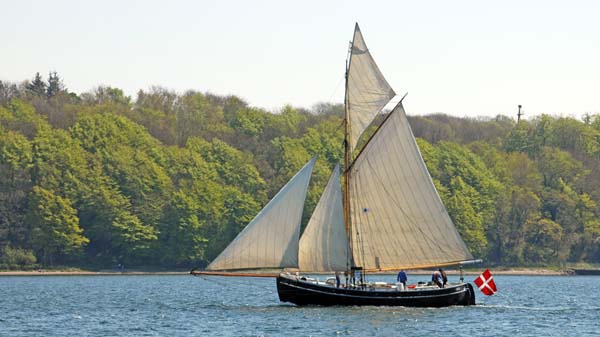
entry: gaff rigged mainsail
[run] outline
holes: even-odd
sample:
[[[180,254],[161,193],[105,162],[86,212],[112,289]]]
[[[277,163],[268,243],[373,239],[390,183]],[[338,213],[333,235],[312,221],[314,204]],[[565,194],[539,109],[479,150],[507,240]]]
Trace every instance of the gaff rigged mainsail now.
[[[348,237],[345,229],[342,198],[340,180],[339,165],[336,165],[317,205],[304,231],[300,240],[299,255],[299,269],[302,271],[311,271],[322,272],[347,270],[350,264],[350,256]]]
[[[349,211],[353,228],[351,235],[354,261],[358,265],[368,270],[388,270],[436,266],[460,262],[473,259],[456,229],[436,190],[420,153],[406,117],[401,101],[391,113],[360,153],[350,169],[349,194]]]
[[[298,268],[298,247],[300,226],[307,189],[316,158],[314,157],[292,178],[239,234],[221,254],[215,258],[206,269],[212,271],[242,270],[253,269],[271,269]]]

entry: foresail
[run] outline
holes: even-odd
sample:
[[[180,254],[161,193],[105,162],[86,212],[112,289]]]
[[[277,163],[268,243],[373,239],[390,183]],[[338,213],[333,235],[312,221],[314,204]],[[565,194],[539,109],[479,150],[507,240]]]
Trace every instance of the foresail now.
[[[298,258],[299,232],[305,198],[316,157],[314,157],[296,174],[236,237],[231,243],[206,269],[213,270],[275,269],[298,268]]]
[[[385,270],[442,265],[473,259],[449,216],[436,190],[422,158],[409,125],[401,101],[374,136],[365,147],[351,167],[349,189],[350,214],[352,221],[352,245],[355,264],[369,270]]]
[[[345,228],[340,180],[339,165],[336,166],[329,180],[300,240],[299,257],[299,269],[302,271],[314,271],[318,272],[337,271],[347,270],[349,265],[350,256],[348,239]]]
[[[356,24],[352,46],[347,78],[347,106],[350,129],[349,139],[350,151],[354,149],[359,138],[363,132],[370,124],[377,113],[381,111],[386,104],[395,96],[395,93],[379,70],[366,45],[358,25]]]

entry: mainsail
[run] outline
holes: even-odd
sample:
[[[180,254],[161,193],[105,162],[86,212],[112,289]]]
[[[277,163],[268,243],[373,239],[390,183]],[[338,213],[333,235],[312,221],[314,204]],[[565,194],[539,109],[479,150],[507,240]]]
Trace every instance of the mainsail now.
[[[472,257],[456,229],[436,190],[420,153],[406,117],[401,101],[391,113],[360,153],[350,168],[349,193],[349,211],[352,222],[352,243],[354,262],[368,270],[390,270],[437,266],[470,260]]]
[[[318,272],[337,271],[347,270],[350,262],[349,243],[345,228],[340,180],[339,165],[336,165],[317,205],[300,240],[299,253],[299,269],[302,271],[314,271]]]
[[[365,43],[358,24],[356,24],[352,45],[347,75],[346,96],[347,115],[349,116],[350,133],[348,137],[350,152],[354,149],[359,138],[365,129],[369,126],[376,114],[380,112],[383,108],[395,95],[395,93],[386,80],[373,59]]]
[[[316,157],[314,157],[292,178],[239,234],[221,254],[215,258],[206,269],[223,271],[230,270],[267,269],[298,268],[298,247],[300,226],[305,198]]]

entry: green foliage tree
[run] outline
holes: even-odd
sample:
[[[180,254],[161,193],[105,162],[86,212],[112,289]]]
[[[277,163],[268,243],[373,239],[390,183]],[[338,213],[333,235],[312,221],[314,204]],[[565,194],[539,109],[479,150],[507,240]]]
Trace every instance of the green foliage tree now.
[[[34,138],[38,132],[51,129],[51,127],[45,118],[36,113],[34,107],[19,99],[12,99],[6,107],[0,107],[0,125],[6,129],[18,132],[30,139]]]
[[[549,219],[542,218],[537,221],[527,223],[524,228],[525,240],[529,243],[525,248],[524,254],[527,258],[528,261],[539,264],[551,263],[556,261],[557,255],[559,251],[560,241],[563,235],[563,228],[557,223]]]
[[[30,250],[19,248],[15,248],[7,244],[0,252],[0,269],[21,269],[19,270],[34,268],[37,261],[34,253]]]
[[[46,94],[47,86],[41,75],[37,72],[33,80],[26,84],[26,88],[31,94],[39,96],[45,96]]]
[[[8,104],[8,102],[15,98],[17,98],[21,95],[21,91],[19,89],[16,84],[8,82],[2,81],[0,79],[0,106],[4,106],[4,105]]]
[[[80,96],[81,100],[83,104],[92,105],[104,104],[109,103],[114,103],[127,106],[130,106],[131,102],[131,97],[125,95],[122,89],[107,86],[98,86],[89,92],[83,93]]]
[[[485,235],[484,222],[483,214],[476,211],[477,200],[481,197],[474,188],[466,184],[459,175],[450,181],[450,194],[446,201],[446,206],[453,220],[463,239],[470,250],[476,256],[484,256],[487,248],[487,239]]]
[[[208,241],[203,234],[204,221],[200,218],[201,212],[201,207],[196,199],[188,195],[182,191],[178,191],[173,194],[167,207],[166,208],[162,222],[160,237],[161,250],[163,253],[160,258],[162,263],[166,265],[174,265],[178,266],[191,264],[195,261],[203,260]]]
[[[50,71],[48,79],[48,83],[46,87],[46,97],[51,98],[59,94],[60,92],[65,91],[65,87],[62,80],[58,75],[56,71]]]
[[[27,205],[27,192],[30,187],[30,173],[32,157],[32,153],[31,144],[26,137],[19,133],[14,131],[6,131],[0,128],[0,192],[0,235],[0,247],[8,246],[10,243],[15,244],[23,244],[28,235],[28,231],[23,219]]]
[[[193,138],[188,141],[187,148],[200,154],[209,167],[216,172],[218,179],[221,184],[235,186],[242,191],[246,193],[253,193],[260,191],[264,188],[265,183],[252,163],[252,157],[240,151],[217,139],[215,139],[210,143],[200,138]],[[257,196],[259,200],[264,200],[265,196],[259,192]]]
[[[137,98],[135,104],[136,107],[141,108],[147,108],[164,112],[167,115],[174,115],[176,110],[176,104],[178,97],[176,93],[167,89],[157,86],[152,86],[148,91],[139,90],[137,94]]]
[[[38,186],[34,186],[30,200],[29,208],[26,220],[31,227],[31,234],[33,247],[40,252],[44,265],[53,265],[54,260],[64,254],[67,255],[80,252],[82,248],[85,244],[89,243],[89,239],[83,235],[83,230],[79,227],[78,218],[70,200],[59,196]]]

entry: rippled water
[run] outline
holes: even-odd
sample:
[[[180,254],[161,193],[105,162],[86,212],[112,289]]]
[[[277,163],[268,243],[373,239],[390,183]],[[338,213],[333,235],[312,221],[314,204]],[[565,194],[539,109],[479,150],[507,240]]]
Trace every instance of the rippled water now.
[[[600,277],[569,276],[494,276],[500,292],[491,297],[485,297],[477,291],[477,306],[428,309],[393,307],[301,307],[280,303],[277,297],[274,279],[232,278],[215,277],[205,278],[182,275],[178,276],[62,276],[0,277],[0,336],[282,336],[477,336],[598,336],[600,332]],[[410,281],[425,280],[427,276],[409,275]],[[370,280],[393,280],[393,276],[379,276]]]

